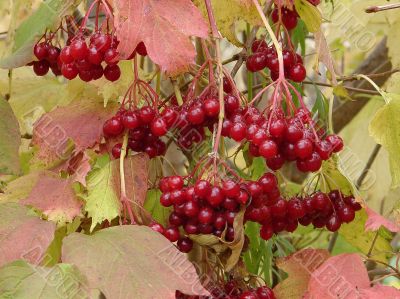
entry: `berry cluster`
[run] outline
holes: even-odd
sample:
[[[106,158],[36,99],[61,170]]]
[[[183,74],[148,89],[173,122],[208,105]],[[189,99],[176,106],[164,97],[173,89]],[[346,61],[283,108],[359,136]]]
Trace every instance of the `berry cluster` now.
[[[61,75],[61,68],[59,62],[60,48],[51,44],[50,40],[48,40],[39,43],[34,46],[34,54],[38,61],[34,61],[29,64],[33,66],[33,70],[37,76],[43,76],[47,74],[50,68],[55,76]]]
[[[233,241],[234,237],[233,221],[239,211],[241,205],[245,205],[250,200],[250,195],[246,184],[240,184],[230,179],[223,180],[220,184],[211,184],[209,181],[201,179],[196,181],[193,185],[185,184],[185,180],[180,175],[162,178],[159,185],[162,192],[160,203],[165,207],[174,207],[169,217],[169,225],[164,234],[171,242],[177,241],[180,236],[179,227],[182,227],[186,234],[213,234],[216,236],[221,237],[225,229],[225,239],[228,241]],[[180,247],[178,241],[178,249]]]
[[[271,77],[273,81],[277,80],[279,76],[279,62],[277,54],[275,49],[272,45],[270,48],[264,40],[255,40],[252,45],[252,54],[247,58],[246,62],[246,66],[249,71],[254,72],[260,71],[265,68],[268,68],[270,71]],[[300,55],[288,49],[283,50],[283,57],[285,77],[290,79],[295,82],[302,82],[306,77],[306,70],[303,64],[303,61]]]
[[[139,152],[146,152],[151,158],[157,156],[166,154],[166,144],[159,138],[165,135],[173,121],[166,116],[166,114],[160,115],[157,110],[150,106],[143,106],[142,108],[134,110],[126,110],[122,109],[114,116],[106,121],[103,126],[103,133],[106,138],[113,138],[121,136],[125,130],[129,130],[128,146],[132,151]],[[122,143],[116,143],[111,151],[114,158],[119,158],[121,153]]]
[[[361,209],[361,205],[357,202],[353,196],[345,196],[338,190],[333,190],[327,194],[322,192],[317,192],[310,196],[293,198],[289,200],[278,198],[273,204],[266,207],[265,209],[269,214],[269,218],[264,219],[260,232],[260,236],[266,240],[270,239],[273,235],[283,231],[293,232],[297,227],[299,223],[305,227],[312,223],[316,229],[326,227],[329,231],[334,232],[338,230],[342,223],[348,223],[354,220],[355,216],[355,212]],[[247,215],[251,215],[253,210],[251,209],[246,211]]]
[[[257,288],[246,288],[246,290],[242,290],[237,284],[237,283],[233,281],[229,281],[224,285],[223,289],[215,289],[211,290],[212,296],[208,297],[192,296],[186,295],[176,290],[176,299],[237,299],[274,299],[276,298],[274,294],[272,289],[266,286],[262,286]]]
[[[268,120],[260,123],[259,122],[247,123],[246,139],[250,142],[249,149],[250,153],[254,156],[261,156],[265,158],[269,168],[273,170],[277,170],[281,168],[285,161],[296,161],[297,169],[303,172],[314,172],[320,169],[323,160],[328,160],[333,153],[337,153],[343,149],[343,141],[339,136],[334,134],[323,137],[326,132],[322,129],[315,131],[315,125],[311,119],[310,112],[305,108],[299,108],[295,113],[294,117],[285,117],[282,111],[275,111],[269,115]],[[252,109],[253,118],[247,119],[256,119],[258,115],[256,110]]]
[[[71,80],[78,76],[83,81],[87,82],[101,78],[104,74],[105,78],[110,81],[115,81],[119,79],[121,72],[119,67],[117,64],[119,60],[118,56],[117,47],[119,42],[116,36],[98,31],[96,31],[90,36],[88,44],[83,34],[80,33],[73,38],[66,46],[61,49],[60,58],[59,60],[62,74],[67,79]]]

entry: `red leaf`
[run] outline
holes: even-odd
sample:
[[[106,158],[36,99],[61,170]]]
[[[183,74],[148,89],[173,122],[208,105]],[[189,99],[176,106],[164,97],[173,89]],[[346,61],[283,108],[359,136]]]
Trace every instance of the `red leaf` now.
[[[66,169],[71,175],[71,179],[74,183],[75,181],[80,183],[84,186],[86,187],[86,177],[89,172],[90,172],[91,168],[90,159],[89,155],[85,152],[83,152],[75,156],[68,161],[67,169]]]
[[[196,52],[188,36],[207,37],[208,27],[200,12],[190,0],[115,0],[116,19],[115,17],[117,34],[120,40],[118,50],[124,58],[128,58],[135,49],[139,42],[144,42],[149,56],[161,69],[171,75],[175,75],[186,71],[189,65],[194,63]]]
[[[361,297],[363,299],[384,299],[389,298],[396,299],[400,299],[400,291],[397,289],[393,287],[380,285],[376,285],[371,288],[367,289],[364,289],[360,291]]]
[[[399,232],[400,230],[400,226],[396,223],[385,218],[368,207],[366,207],[366,213],[367,211],[368,218],[365,224],[365,229],[368,230],[372,231],[376,231],[382,226],[386,227],[389,231],[394,232]]]
[[[48,166],[52,166],[57,160],[64,160],[68,158],[71,150],[71,140],[75,146],[74,151],[77,153],[87,148],[93,147],[96,143],[100,142],[102,135],[102,128],[105,121],[114,114],[116,108],[112,105],[108,105],[105,109],[102,103],[91,100],[77,101],[65,107],[60,107],[44,115],[35,123],[33,133],[32,144],[37,145],[39,149],[35,158],[40,162]]]
[[[318,298],[330,299],[345,298],[359,298],[360,290],[365,289],[370,289],[370,283],[367,271],[361,258],[358,254],[342,254],[330,258],[319,267],[312,275],[308,285],[308,293],[305,298],[311,299]]]
[[[274,288],[274,292],[277,299],[296,299],[301,297],[307,289],[307,286],[311,276],[311,273],[321,265],[325,261],[329,258],[329,253],[327,250],[319,249],[303,249],[287,257],[279,259],[275,265],[288,274],[288,278],[281,282]]]
[[[72,181],[69,179],[63,179],[50,172],[46,172],[41,174],[38,181],[27,198],[21,201],[22,204],[32,206],[43,212],[48,218],[50,220],[62,222],[71,222],[74,218],[80,214],[82,203],[77,198],[72,187]]]
[[[39,264],[42,260],[48,247],[53,239],[56,226],[54,223],[41,220],[38,217],[27,215],[29,209],[16,203],[6,203],[0,205],[0,267],[12,261],[19,259],[23,259],[28,261],[33,264]]]

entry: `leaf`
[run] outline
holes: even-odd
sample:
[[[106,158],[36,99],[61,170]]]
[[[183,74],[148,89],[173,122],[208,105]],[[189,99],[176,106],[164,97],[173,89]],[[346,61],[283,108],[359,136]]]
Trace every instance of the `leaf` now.
[[[171,75],[176,75],[187,71],[190,64],[193,64],[196,52],[188,36],[195,36],[206,38],[208,32],[206,23],[198,10],[190,0],[165,0],[161,2],[157,0],[116,0],[114,2],[116,15],[115,19],[117,34],[120,38],[120,42],[118,49],[123,58],[127,58],[135,49],[139,42],[144,42],[148,54],[152,61],[159,65],[161,70]]]
[[[27,197],[38,180],[41,173],[41,171],[36,171],[24,176],[22,176],[10,182],[6,187],[3,194],[0,192],[0,202],[16,202]]]
[[[323,249],[307,249],[303,249],[287,257],[279,258],[276,263],[277,267],[287,273],[288,277],[276,286],[273,291],[277,299],[294,299],[301,298],[307,289],[308,283],[311,277],[311,273],[315,271],[318,267],[328,259],[330,255],[328,251]]]
[[[399,224],[385,218],[370,208],[368,207],[367,206],[366,211],[368,218],[365,224],[365,229],[369,231],[375,231],[379,230],[380,227],[383,226],[392,232],[399,232],[400,228]]]
[[[39,210],[50,220],[59,223],[72,222],[75,217],[81,214],[81,209],[82,203],[78,200],[72,187],[72,179],[64,179],[59,177],[55,174],[50,172],[44,172],[39,178],[37,183],[33,188],[29,196],[20,202],[21,204],[31,206]]]
[[[51,222],[44,221],[35,216],[26,215],[29,211],[27,208],[16,203],[5,203],[0,205],[0,266],[12,261],[19,259],[24,259],[34,264],[39,264],[43,258],[47,248],[54,238],[55,224]]]
[[[330,258],[313,273],[308,284],[308,293],[305,299],[319,298],[330,299],[344,298],[353,299],[363,298],[364,299],[391,298],[396,298],[400,295],[400,291],[392,287],[376,285],[371,288],[367,271],[363,262],[359,254],[342,254]]]
[[[90,157],[86,151],[85,151],[73,157],[68,161],[68,165],[66,171],[68,171],[68,173],[72,173],[71,180],[73,182],[77,182],[81,183],[85,188],[86,186],[86,177],[92,168],[91,164],[90,163]]]
[[[23,261],[19,260],[8,264],[0,269],[0,298],[5,299],[9,298],[18,299],[76,299],[89,298],[88,294],[89,290],[86,286],[86,279],[79,272],[76,267],[68,264],[58,264],[51,268],[35,266]]]
[[[146,199],[144,204],[144,208],[150,213],[154,220],[161,224],[165,227],[168,223],[168,219],[172,209],[164,207],[161,205],[159,200],[161,195],[161,191],[158,189],[151,189],[147,191]]]
[[[18,122],[11,108],[9,103],[4,99],[0,97],[0,163],[0,174],[18,174],[20,171],[19,152],[19,147],[21,143],[21,140]]]
[[[91,147],[100,142],[103,134],[102,128],[105,121],[114,114],[117,105],[110,105],[105,109],[102,103],[94,100],[86,99],[85,100],[73,102],[67,106],[58,108],[44,115],[35,123],[33,133],[32,144],[38,146],[38,151],[34,157],[32,163],[36,163],[45,167],[54,166],[60,163],[60,161],[65,160],[70,156],[73,143],[75,153],[77,153]]]
[[[326,67],[330,74],[332,78],[333,85],[337,85],[337,81],[336,76],[338,68],[337,67],[336,63],[331,54],[331,52],[329,46],[321,29],[320,27],[319,30],[315,32],[314,36],[315,40],[315,46],[317,54],[316,58],[315,69],[318,70],[319,61],[320,62],[322,62]]]
[[[339,84],[335,86],[334,85],[333,91],[334,95],[335,95],[343,99],[349,100],[349,101],[353,100],[349,94],[347,89],[342,85],[344,84]]]
[[[321,172],[324,178],[320,183],[320,187],[321,191],[325,192],[329,192],[329,190],[340,190],[343,194],[348,195],[355,194],[356,189],[353,183],[350,178],[348,178],[343,169],[340,158],[337,156],[335,156],[330,159],[326,161],[323,161]]]
[[[89,288],[98,288],[106,298],[135,298],[140,294],[140,299],[150,299],[156,297],[170,299],[175,298],[175,290],[179,290],[186,294],[208,295],[207,291],[201,286],[195,268],[187,259],[186,255],[178,251],[175,246],[160,234],[145,226],[127,225],[103,229],[90,236],[78,233],[74,233],[64,239],[62,254],[63,262],[75,264],[81,272],[87,277]]]
[[[355,220],[348,224],[342,224],[339,233],[349,243],[361,251],[362,253],[367,254],[372,246],[373,241],[375,237],[375,232],[365,231],[365,225],[367,218],[367,214],[365,210],[361,210],[356,213]],[[391,239],[387,238],[379,233],[374,245],[373,249],[371,254],[375,257],[374,258],[380,261],[387,262],[389,256],[392,249],[390,243]]]
[[[26,20],[17,28],[14,37],[14,42],[11,54],[0,61],[0,68],[10,69],[23,66],[32,61],[34,44],[36,43],[37,39],[41,37],[47,28],[52,28],[60,22],[62,17],[69,14],[75,6],[79,4],[80,1],[70,0],[47,0],[40,4],[39,8]]]
[[[307,298],[322,298],[327,299],[348,298],[352,295],[357,294],[359,289],[364,289],[369,288],[370,284],[369,278],[363,262],[358,254],[342,254],[330,258],[321,265],[317,270],[312,273],[311,278],[308,284],[308,291],[309,293]]]
[[[99,224],[106,220],[110,221],[120,215],[121,208],[120,195],[121,195],[120,182],[119,160],[107,161],[102,167],[98,167],[91,171],[87,177],[87,186],[88,194],[84,198],[86,202],[85,209],[88,213],[88,217],[92,217],[91,231]],[[149,159],[146,154],[139,154],[125,159],[124,164],[126,188],[127,197],[132,204],[132,208],[142,207],[146,197],[147,187],[148,163]]]
[[[389,161],[392,180],[392,188],[399,187],[400,185],[400,155],[398,154],[400,151],[400,120],[399,116],[400,112],[400,95],[392,94],[387,95],[392,99],[377,111],[374,118],[370,123],[369,128],[370,135],[374,138],[377,143],[382,145],[389,153]]]
[[[300,17],[304,22],[309,32],[318,32],[320,29],[322,21],[322,17],[320,12],[317,7],[316,7],[306,0],[296,0],[294,1],[296,9]]]
[[[255,6],[249,1],[234,0],[230,1],[211,0],[211,3],[218,29],[224,37],[228,39],[232,43],[237,46],[242,46],[242,43],[238,39],[235,33],[235,24],[239,21],[244,21],[252,25],[261,25],[262,23],[261,19]],[[202,11],[204,17],[208,20],[207,10],[205,5],[204,0],[194,0],[195,5]]]

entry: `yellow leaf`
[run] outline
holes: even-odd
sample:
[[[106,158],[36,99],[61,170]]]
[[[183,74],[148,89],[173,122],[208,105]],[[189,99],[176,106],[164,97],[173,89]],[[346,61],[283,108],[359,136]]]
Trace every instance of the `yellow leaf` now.
[[[316,32],[321,29],[320,28],[322,21],[322,17],[320,11],[314,6],[309,2],[306,0],[295,0],[295,6],[298,13],[300,17],[304,22],[306,25],[307,29],[311,32]]]
[[[261,25],[262,23],[257,10],[254,5],[250,5],[251,1],[239,0],[233,0],[229,1],[225,0],[211,0],[212,7],[215,17],[218,28],[222,35],[228,39],[232,43],[237,46],[242,46],[235,33],[235,23],[241,20],[245,21],[252,25]],[[207,11],[205,5],[204,0],[194,0],[195,5],[201,10],[205,18],[208,19]],[[261,1],[261,5],[264,1]]]
[[[352,99],[349,94],[346,88],[345,88],[341,83],[333,88],[333,91],[334,95],[347,100],[352,100]]]
[[[382,145],[389,153],[389,161],[392,180],[392,188],[400,187],[400,154],[399,156],[400,148],[400,95],[394,94],[386,94],[390,100],[387,104],[379,109],[370,123],[369,128],[370,135],[374,138],[377,143]]]

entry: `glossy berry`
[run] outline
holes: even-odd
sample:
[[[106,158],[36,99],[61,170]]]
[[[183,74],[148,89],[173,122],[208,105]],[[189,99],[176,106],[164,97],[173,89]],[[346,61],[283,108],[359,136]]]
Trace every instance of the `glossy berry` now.
[[[206,99],[203,104],[203,108],[205,113],[208,117],[214,117],[218,116],[220,108],[220,107],[218,99],[214,98],[208,98],[210,99]]]
[[[222,187],[221,187],[223,192],[226,197],[235,198],[239,196],[240,191],[240,187],[235,181],[228,179],[229,180],[224,180],[222,183]]]
[[[337,212],[339,217],[342,222],[348,223],[354,220],[355,216],[355,212],[354,211],[350,206],[346,205],[343,205],[345,206],[339,208]]]
[[[112,149],[112,156],[117,159],[120,158],[122,148],[122,144],[121,143],[117,143],[117,145],[116,143]]]
[[[205,113],[203,109],[200,107],[196,106],[191,108],[190,108],[188,112],[188,121],[192,124],[197,125],[202,124],[205,118]]]
[[[63,64],[61,68],[61,72],[64,77],[70,80],[74,79],[78,74],[79,72],[75,65],[76,64],[70,63],[66,64]]]
[[[229,94],[224,97],[224,104],[226,112],[231,114],[235,112],[239,109],[240,105],[239,99],[235,96],[231,94]]]
[[[246,66],[249,72],[256,72],[261,70],[265,68],[267,65],[267,56],[262,52],[258,52],[249,56],[246,61]]]
[[[232,90],[232,86],[228,79],[225,76],[223,79],[223,89],[225,93],[231,93],[233,89]]]
[[[193,247],[193,241],[190,239],[186,237],[182,238],[180,238],[177,243],[177,245],[178,249],[182,252],[187,253],[191,251]]]
[[[213,186],[209,194],[206,199],[207,199],[207,202],[212,206],[216,207],[220,205],[224,199],[224,196],[222,191],[220,187],[216,186]]]
[[[301,139],[295,143],[294,150],[296,156],[301,159],[304,159],[310,156],[312,156],[311,155],[313,151],[313,144],[311,140],[309,139]]]
[[[71,54],[74,59],[77,60],[85,59],[89,53],[87,45],[84,39],[79,38],[74,40],[73,40],[70,45]]]
[[[107,65],[104,70],[104,77],[108,80],[112,82],[117,81],[120,77],[121,73],[120,69],[118,65]]]
[[[264,225],[261,226],[260,233],[260,237],[265,240],[269,240],[273,235],[274,233],[273,228],[269,225],[264,224]]]
[[[144,124],[148,124],[152,122],[154,118],[156,113],[154,109],[152,107],[148,106],[143,106],[139,111],[139,115],[140,121]]]
[[[262,286],[262,287],[257,288],[256,292],[258,296],[259,299],[276,299],[275,295],[274,294],[272,289],[266,286]]]
[[[258,299],[258,295],[255,293],[251,291],[245,291],[247,292],[243,292],[239,297],[239,299]]]
[[[151,222],[148,226],[154,231],[155,231],[161,234],[164,234],[164,227],[160,224],[156,222]]]
[[[48,55],[48,51],[49,47],[45,42],[43,42],[36,44],[34,47],[34,54],[38,60],[42,60],[46,59]]]
[[[39,76],[43,76],[47,74],[49,70],[49,64],[46,60],[42,60],[40,61],[35,61],[33,64],[33,69],[36,75]]]
[[[258,52],[263,52],[268,49],[268,46],[265,40],[254,40],[251,47],[253,53]]]
[[[134,129],[140,126],[140,121],[139,117],[137,113],[132,111],[126,111],[122,117],[122,122],[123,126],[127,129]]]
[[[116,136],[120,135],[123,131],[124,128],[121,122],[118,118],[113,117],[105,122],[103,126],[103,132],[105,136]]]
[[[334,232],[335,232],[339,229],[341,225],[341,221],[339,217],[335,214],[332,214],[329,218],[326,223],[326,227],[329,231]]]
[[[150,125],[151,131],[155,136],[164,136],[167,132],[168,131],[166,122],[165,121],[163,118],[154,118]]]
[[[265,140],[264,142],[260,144],[259,149],[259,151],[260,155],[267,159],[269,158],[273,158],[278,152],[278,147],[276,143],[272,140]]]
[[[100,65],[103,60],[103,54],[94,47],[90,47],[88,50],[87,58],[88,62],[89,62],[94,65]]]
[[[201,208],[198,215],[197,216],[199,222],[205,224],[209,224],[213,222],[214,220],[214,212],[212,208],[208,207],[205,207]]]
[[[211,190],[211,186],[209,182],[205,180],[198,180],[195,185],[194,188],[194,192],[197,196],[201,198],[205,198],[210,194]]]
[[[169,227],[164,231],[164,235],[169,241],[174,242],[176,242],[178,240],[180,235],[179,231],[177,227]]]
[[[238,122],[233,124],[230,130],[230,137],[234,140],[238,142],[242,141],[246,136],[246,126],[245,124],[241,122]]]
[[[326,141],[327,141],[332,145],[332,149],[334,153],[340,152],[343,148],[344,144],[343,141],[340,136],[332,134],[333,135],[329,135],[326,137]]]
[[[136,51],[139,55],[143,56],[147,56],[147,50],[144,43],[142,42],[141,42],[137,45],[136,50]]]
[[[110,65],[118,63],[118,54],[117,50],[113,48],[109,48],[109,49],[105,51],[104,56],[104,61],[108,64]]]
[[[306,70],[304,66],[300,63],[297,63],[291,67],[289,71],[289,78],[292,80],[296,82],[301,82],[305,80],[306,76]]]

